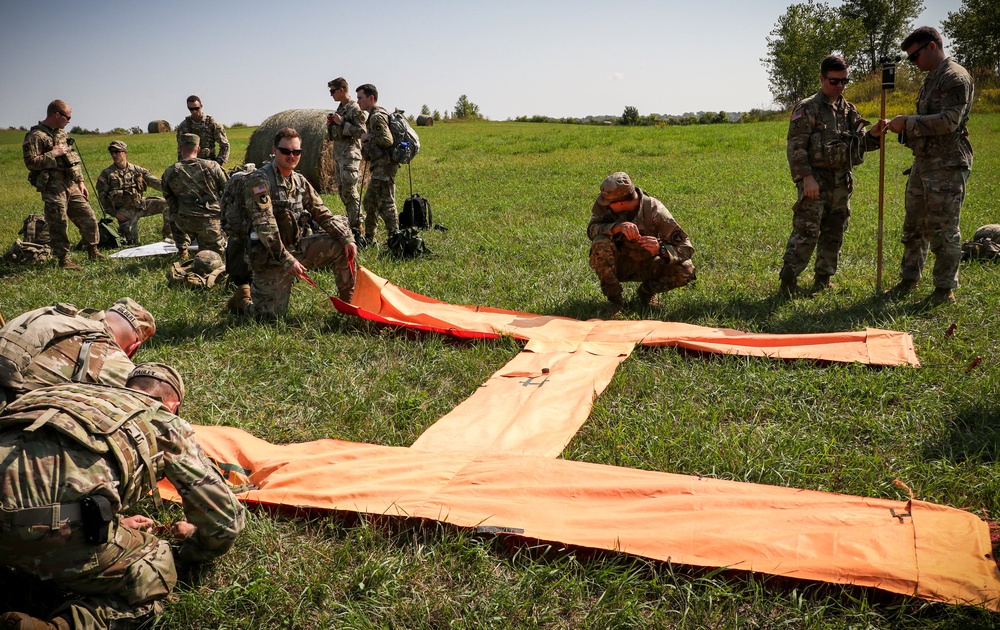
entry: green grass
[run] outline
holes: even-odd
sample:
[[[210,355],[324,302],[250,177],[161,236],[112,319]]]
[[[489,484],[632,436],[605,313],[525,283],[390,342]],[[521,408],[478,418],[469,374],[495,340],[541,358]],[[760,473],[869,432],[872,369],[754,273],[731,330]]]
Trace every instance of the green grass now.
[[[626,169],[641,188],[662,199],[693,238],[698,279],[695,285],[664,295],[659,309],[626,315],[766,332],[840,331],[872,326],[912,332],[923,369],[885,369],[726,357],[694,357],[669,349],[641,349],[626,361],[564,454],[567,459],[887,498],[902,497],[891,481],[899,477],[922,499],[1000,515],[1000,421],[996,339],[1000,337],[1000,267],[987,264],[962,265],[958,305],[922,310],[929,281],[910,299],[896,304],[874,299],[878,154],[857,169],[853,213],[835,289],[810,300],[774,300],[794,195],[785,158],[786,123],[643,128],[481,122],[421,127],[422,152],[413,165],[414,189],[432,201],[435,219],[450,231],[424,233],[434,256],[403,262],[362,251],[361,262],[398,285],[443,300],[581,318],[597,316],[604,302],[587,260],[586,222],[600,182],[609,172]],[[339,515],[292,515],[253,511],[248,529],[230,555],[184,578],[175,601],[157,624],[163,628],[657,627],[962,628],[998,626],[994,615],[977,610],[901,600],[870,591],[679,567],[627,557],[478,536],[446,526]],[[204,293],[168,289],[163,259],[90,263],[75,274],[52,268],[0,270],[0,311],[7,317],[58,300],[100,308],[127,294],[154,311],[160,328],[136,359],[172,362],[185,376],[190,394],[181,414],[193,423],[236,425],[274,443],[327,438],[404,446],[470,394],[521,348],[512,340],[460,343],[433,336],[412,337],[337,315],[321,292],[296,284],[289,319],[273,325],[235,322],[220,312],[228,296],[224,290]],[[961,222],[964,237],[983,224],[997,222],[996,199],[1000,198],[1000,114],[974,115],[969,126],[977,157]],[[42,210],[19,159],[21,133],[0,131],[0,243],[12,242],[24,215]],[[886,156],[885,287],[897,280],[907,151],[891,142]],[[173,161],[173,135],[130,136],[130,159],[158,173]],[[51,600],[0,570],[0,596],[41,613]],[[107,137],[79,137],[92,176],[106,166]],[[252,129],[230,132],[234,156],[242,156]],[[396,182],[399,203],[409,194],[405,169]],[[145,242],[156,239],[156,220],[141,225]],[[315,273],[321,286],[335,286],[330,272]],[[173,506],[157,516],[167,521],[181,515]],[[967,374],[964,367],[977,355],[983,364]],[[340,201],[327,194],[328,206],[342,213]],[[959,326],[951,338],[943,334],[952,322]]]

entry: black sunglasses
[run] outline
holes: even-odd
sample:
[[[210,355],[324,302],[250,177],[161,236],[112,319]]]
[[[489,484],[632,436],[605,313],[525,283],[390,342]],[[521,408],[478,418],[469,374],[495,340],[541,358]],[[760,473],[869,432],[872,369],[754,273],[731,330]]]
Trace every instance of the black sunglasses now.
[[[907,56],[907,60],[911,63],[915,63],[919,57],[922,50],[926,48],[932,41],[928,41],[917,49],[912,53]]]
[[[62,116],[68,121],[72,120],[71,119],[71,116],[66,114],[65,112],[59,111],[57,112]]]
[[[201,109],[201,107],[188,107],[189,111],[193,112],[202,110]]]
[[[846,86],[850,81],[850,77],[840,78],[832,78],[826,77],[826,79],[831,85],[836,86],[842,84]]]
[[[300,156],[304,152],[300,149],[289,149],[282,147],[275,147],[279,152],[286,156],[292,155],[293,156]]]

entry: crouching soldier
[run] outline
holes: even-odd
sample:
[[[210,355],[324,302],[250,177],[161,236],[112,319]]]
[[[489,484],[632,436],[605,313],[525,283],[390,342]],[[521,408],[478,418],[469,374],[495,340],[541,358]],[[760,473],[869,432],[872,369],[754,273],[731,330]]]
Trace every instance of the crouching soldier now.
[[[100,202],[105,210],[116,216],[119,222],[119,232],[130,245],[139,245],[138,232],[139,219],[147,216],[162,215],[161,235],[165,239],[173,236],[168,221],[167,203],[163,197],[144,197],[143,193],[150,187],[162,191],[161,181],[146,169],[127,160],[127,144],[119,139],[110,143],[108,148],[113,164],[102,171],[98,178],[96,185]]]

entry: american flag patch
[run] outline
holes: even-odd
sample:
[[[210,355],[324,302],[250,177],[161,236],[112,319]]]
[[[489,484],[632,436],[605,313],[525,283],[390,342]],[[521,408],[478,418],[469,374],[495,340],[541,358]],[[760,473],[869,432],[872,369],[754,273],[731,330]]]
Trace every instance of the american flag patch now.
[[[251,190],[254,195],[259,195],[267,192],[267,187],[265,183],[260,183]]]
[[[791,116],[791,121],[793,122],[799,119],[803,116],[803,112],[799,109],[794,111]]]

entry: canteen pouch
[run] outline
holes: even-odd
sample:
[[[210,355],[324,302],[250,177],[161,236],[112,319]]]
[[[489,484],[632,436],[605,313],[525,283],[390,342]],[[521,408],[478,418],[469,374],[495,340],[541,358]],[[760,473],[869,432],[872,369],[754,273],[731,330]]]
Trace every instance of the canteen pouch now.
[[[109,499],[102,495],[90,495],[83,498],[81,502],[82,527],[85,539],[92,544],[98,545],[107,543],[109,539],[110,523],[116,518]]]

